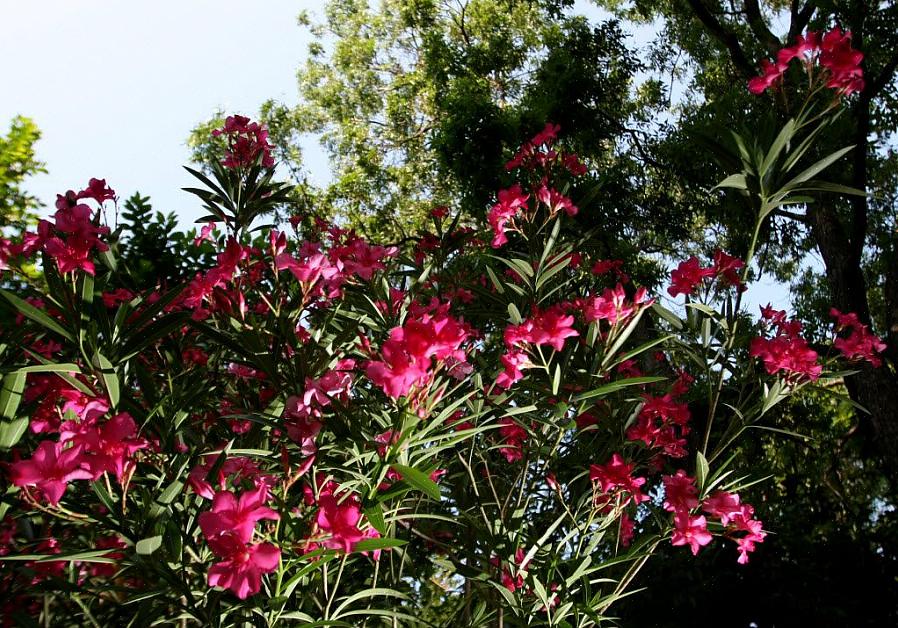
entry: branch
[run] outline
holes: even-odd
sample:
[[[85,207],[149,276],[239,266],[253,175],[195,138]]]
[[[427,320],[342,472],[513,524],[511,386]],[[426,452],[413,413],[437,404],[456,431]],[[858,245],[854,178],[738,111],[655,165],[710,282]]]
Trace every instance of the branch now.
[[[782,46],[782,44],[778,37],[769,29],[763,18],[759,5],[758,0],[745,0],[744,3],[746,17],[751,28],[755,35],[764,43],[771,55],[775,55]]]
[[[740,75],[747,80],[756,74],[756,69],[748,60],[735,34],[722,25],[703,3],[703,0],[686,0],[696,16],[715,39],[726,47],[730,54],[730,58]]]
[[[798,9],[798,0],[792,0],[791,7],[791,16],[789,34],[787,43],[792,41],[796,36],[804,31],[817,8],[816,2],[812,1],[807,2],[803,8]]]
[[[808,220],[807,216],[803,214],[798,214],[787,210],[779,209],[772,211],[773,215],[797,221],[803,223],[807,224]]]

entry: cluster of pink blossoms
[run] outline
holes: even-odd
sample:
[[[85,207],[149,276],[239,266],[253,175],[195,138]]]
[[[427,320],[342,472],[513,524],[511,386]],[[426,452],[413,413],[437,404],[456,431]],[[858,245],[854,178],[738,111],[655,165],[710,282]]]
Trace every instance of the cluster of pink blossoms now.
[[[307,456],[313,456],[317,450],[315,440],[321,429],[323,412],[334,400],[344,404],[348,402],[353,380],[351,372],[355,367],[355,361],[351,359],[343,359],[338,361],[334,368],[318,378],[306,377],[304,394],[290,396],[286,402],[284,413],[285,426],[289,437],[301,446],[302,453]]]
[[[650,306],[654,303],[654,299],[648,297],[648,291],[643,287],[637,289],[632,300],[627,301],[627,296],[622,284],[618,283],[615,288],[606,288],[601,296],[589,296],[575,300],[574,305],[582,312],[586,323],[598,322],[604,320],[613,326],[627,321],[641,310]]]
[[[802,328],[801,322],[794,320],[786,320],[786,311],[776,311],[768,305],[761,308],[762,320],[777,332],[772,338],[757,337],[751,340],[749,353],[750,357],[760,357],[763,361],[768,374],[773,375],[782,371],[788,381],[817,380],[822,372],[822,366],[817,362],[818,356],[817,352],[810,348],[806,340],[799,335]]]
[[[794,45],[780,50],[775,62],[765,59],[761,62],[763,74],[748,81],[748,88],[754,94],[759,95],[775,84],[779,82],[793,59],[799,59],[810,73],[817,62],[826,73],[826,87],[834,89],[841,95],[849,95],[863,90],[864,84],[862,68],[863,54],[851,47],[851,33],[837,28],[826,33],[821,37],[820,33],[811,31],[804,35],[798,35]]]
[[[260,162],[263,167],[270,168],[274,166],[274,159],[271,153],[271,146],[268,141],[268,131],[265,126],[255,122],[250,122],[249,118],[239,115],[227,116],[224,127],[212,131],[213,137],[226,136],[228,145],[225,157],[221,164],[228,168],[243,168],[253,166],[261,156]]]
[[[837,321],[836,332],[849,331],[848,336],[836,338],[833,343],[834,347],[839,350],[848,361],[865,360],[869,362],[875,367],[881,366],[881,359],[876,355],[886,349],[886,344],[879,338],[871,333],[868,326],[860,323],[857,314],[853,313],[842,314],[838,309],[832,308],[830,313]]]
[[[689,296],[695,294],[706,278],[715,278],[724,287],[734,286],[741,291],[746,290],[737,272],[745,266],[743,261],[720,250],[714,253],[712,267],[702,267],[700,261],[694,256],[680,263],[677,268],[671,274],[671,285],[666,289],[673,298],[681,294]]]
[[[520,216],[527,220],[532,220],[530,204],[531,197],[546,207],[549,217],[553,217],[563,210],[568,217],[578,214],[578,208],[572,201],[550,185],[548,173],[558,163],[573,176],[580,176],[586,173],[586,168],[575,155],[562,153],[552,149],[560,127],[549,122],[543,130],[523,145],[513,159],[505,165],[508,170],[523,168],[529,171],[542,169],[544,173],[538,184],[534,186],[530,193],[525,193],[520,184],[516,183],[509,188],[498,191],[498,200],[488,212],[487,219],[493,231],[492,247],[499,248],[508,242],[507,232],[517,228],[514,221]]]
[[[413,387],[426,388],[426,384],[434,374],[433,361],[453,367],[466,363],[466,354],[462,346],[473,336],[472,331],[466,323],[449,315],[449,303],[440,303],[434,299],[428,306],[412,304],[405,322],[402,326],[391,329],[389,337],[381,347],[379,359],[367,361],[366,372],[369,379],[389,396],[394,399],[407,395]]]
[[[523,378],[522,369],[529,367],[531,363],[525,350],[528,345],[550,345],[557,351],[561,351],[567,338],[580,336],[573,328],[575,317],[567,312],[571,304],[561,303],[542,310],[534,306],[530,317],[518,325],[508,325],[504,332],[505,354],[500,358],[505,370],[498,375],[496,385],[506,390]]]
[[[355,493],[338,494],[338,484],[331,480],[319,484],[317,499],[313,487],[307,483],[304,487],[304,500],[307,505],[317,505],[318,509],[309,538],[306,542],[305,551],[310,552],[322,548],[333,549],[348,553],[355,551],[356,546],[361,540],[380,537],[379,531],[370,526],[359,528],[364,524],[360,500]],[[380,556],[380,551],[375,551],[372,556],[376,559]]]
[[[57,210],[52,220],[39,220],[37,233],[26,232],[21,242],[15,243],[0,236],[0,271],[8,269],[11,262],[20,257],[28,259],[41,250],[56,262],[59,272],[65,274],[80,270],[92,275],[96,270],[92,259],[93,252],[108,252],[109,246],[99,238],[110,233],[109,227],[95,225],[96,216],[106,201],[115,200],[115,192],[107,186],[105,180],[91,178],[87,188],[77,193],[70,190],[64,195],[57,195],[56,206]],[[96,210],[83,201],[94,200],[100,208]]]
[[[707,529],[708,521],[704,515],[692,513],[699,507],[698,492],[694,478],[689,476],[681,469],[674,475],[662,476],[665,492],[664,509],[672,513],[674,526],[671,543],[676,546],[688,545],[694,555],[698,553],[700,547],[709,544],[714,536]],[[760,521],[753,519],[754,509],[750,504],[741,504],[738,494],[717,490],[701,503],[701,509],[707,514],[718,519],[724,528],[724,536],[731,539],[736,543],[739,554],[738,563],[743,564],[748,563],[748,553],[753,552],[757,543],[763,542],[766,534]]]
[[[669,392],[662,396],[645,395],[637,420],[626,432],[627,438],[633,441],[642,441],[649,449],[656,450],[671,458],[683,458],[687,453],[685,436],[691,431],[688,424],[691,417],[687,403],[678,400],[679,396],[685,393],[692,379],[683,373]]]
[[[211,550],[220,561],[211,566],[208,573],[209,586],[218,586],[230,589],[240,600],[258,593],[261,587],[261,576],[276,569],[280,560],[280,549],[269,542],[253,542],[256,524],[264,519],[277,521],[280,517],[278,513],[265,505],[269,498],[268,487],[263,484],[237,495],[229,491],[220,491],[214,494],[211,510],[201,513],[198,518],[199,525]]]
[[[75,395],[65,389],[56,392],[66,394],[66,402],[60,411],[56,407],[59,396],[43,407],[42,414],[48,418],[32,423],[32,431],[48,433],[59,432],[59,441],[44,440],[37,447],[30,459],[12,463],[9,468],[10,479],[14,485],[22,487],[35,486],[52,506],[57,506],[71,480],[97,480],[106,473],[112,474],[124,485],[133,471],[135,453],[149,446],[149,442],[138,436],[138,426],[128,413],[119,413],[103,421],[102,417],[109,411],[109,405],[105,400],[88,396],[77,391]],[[52,412],[59,412],[62,419],[52,417]]]
[[[520,169],[531,171],[542,170],[547,170],[559,164],[573,176],[581,176],[587,172],[586,166],[581,162],[576,154],[564,153],[554,150],[552,146],[556,140],[561,127],[550,122],[545,125],[543,129],[529,140],[523,143],[512,159],[506,163],[505,168],[510,171]]]

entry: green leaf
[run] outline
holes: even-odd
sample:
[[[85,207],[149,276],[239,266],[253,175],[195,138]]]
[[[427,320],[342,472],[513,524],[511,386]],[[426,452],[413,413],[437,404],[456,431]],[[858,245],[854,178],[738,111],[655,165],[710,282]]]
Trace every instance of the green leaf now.
[[[393,469],[402,475],[403,480],[420,490],[433,499],[437,501],[441,501],[441,495],[439,487],[434,481],[430,479],[429,475],[415,468],[398,464],[392,464]]]
[[[382,508],[380,504],[376,503],[364,509],[366,517],[373,527],[382,535],[386,535],[386,524]]]
[[[704,489],[705,483],[709,474],[709,464],[706,458],[701,452],[697,452],[696,457],[696,481],[700,492]]]
[[[804,183],[840,159],[849,152],[854,149],[854,144],[839,150],[832,154],[820,160],[797,175],[783,186],[781,190],[791,190],[797,187],[799,183]]]
[[[95,364],[101,371],[101,376],[108,395],[111,406],[114,410],[117,406],[120,398],[120,389],[118,377],[113,366],[109,360],[98,351],[94,357]]]
[[[795,119],[790,119],[783,127],[774,141],[759,168],[758,173],[759,178],[763,178],[769,169],[779,157],[783,149],[791,140],[795,132]]]
[[[65,373],[80,373],[80,368],[77,364],[71,363],[60,363],[58,364],[44,364],[25,367],[18,369],[18,372],[25,373],[42,373],[46,372]]]
[[[521,315],[518,309],[514,303],[508,303],[507,307],[511,323],[515,325],[520,325],[523,320]]]
[[[26,380],[26,375],[21,370],[5,375],[2,384],[2,390],[0,390],[0,425],[0,448],[8,449],[18,443],[27,428],[29,421],[28,417],[16,417],[16,412],[20,403]]]
[[[490,266],[485,266],[486,270],[489,277],[494,287],[499,294],[504,294],[505,291],[502,283],[495,274],[495,273]]]
[[[72,334],[58,323],[52,319],[44,312],[9,292],[0,288],[0,294],[8,300],[16,309],[21,314],[71,342],[75,342]]]
[[[379,550],[379,549],[400,547],[407,544],[407,541],[401,539],[381,537],[361,540],[355,544],[353,551],[358,552]]]
[[[652,304],[651,308],[655,313],[674,327],[674,329],[679,330],[683,328],[683,323],[681,319],[668,309],[656,302]]]
[[[162,544],[162,537],[160,534],[155,536],[146,538],[137,542],[136,547],[136,552],[141,555],[149,555],[155,552]]]
[[[644,376],[642,377],[629,378],[609,383],[587,392],[575,396],[572,401],[577,402],[598,397],[602,397],[627,387],[640,385],[658,382],[666,380],[668,378],[657,376]]]
[[[747,183],[745,175],[741,173],[737,174],[734,174],[727,177],[712,188],[712,190],[726,188],[732,188],[736,189],[747,190]]]

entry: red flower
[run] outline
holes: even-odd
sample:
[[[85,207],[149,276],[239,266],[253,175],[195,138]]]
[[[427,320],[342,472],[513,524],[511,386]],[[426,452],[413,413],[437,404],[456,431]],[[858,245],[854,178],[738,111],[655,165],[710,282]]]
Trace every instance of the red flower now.
[[[505,370],[498,375],[496,382],[497,386],[507,390],[515,383],[524,377],[521,368],[527,368],[531,365],[529,358],[525,352],[517,350],[510,350],[503,354],[500,358]]]
[[[208,574],[208,582],[210,586],[218,586],[230,589],[239,599],[244,599],[259,592],[261,585],[261,575],[276,570],[280,559],[280,549],[270,543],[246,544],[233,534],[228,533],[209,540],[209,545],[215,555],[223,559],[210,567]]]
[[[263,519],[276,520],[280,518],[278,513],[264,505],[268,497],[268,487],[260,486],[250,491],[244,492],[239,498],[229,491],[221,491],[216,493],[214,497],[211,511],[201,513],[198,518],[199,525],[208,541],[225,534],[232,535],[240,541],[246,543],[252,539],[256,523]]]
[[[317,502],[319,507],[316,519],[317,528],[330,536],[321,543],[326,547],[341,550],[347,553],[352,552],[358,542],[366,538],[366,534],[359,529],[358,525],[362,518],[361,510],[357,496],[351,494],[341,501],[334,495],[331,488],[326,487],[322,489]]]
[[[508,241],[505,235],[507,225],[517,214],[520,209],[526,208],[529,195],[523,194],[520,184],[515,184],[510,188],[498,191],[498,201],[490,210],[487,217],[494,233],[492,244],[493,248],[499,248]]]
[[[645,478],[631,476],[636,464],[627,464],[619,453],[615,453],[610,461],[604,465],[591,464],[590,469],[590,480],[598,483],[602,492],[609,495],[619,493],[624,494],[623,506],[632,500],[636,503],[646,501],[650,498],[642,493],[641,486],[645,484]]]
[[[78,445],[64,449],[62,443],[42,440],[30,459],[10,464],[10,476],[13,484],[20,487],[35,486],[42,491],[50,505],[57,506],[70,481],[91,479],[93,475],[88,469],[82,455],[82,447]]]
[[[678,268],[671,273],[672,285],[666,290],[673,298],[680,294],[691,295],[702,282],[704,278],[714,276],[715,272],[714,268],[701,268],[698,258],[692,256],[687,260],[679,264]]]
[[[222,135],[226,136],[228,147],[221,164],[228,168],[241,168],[253,166],[258,159],[263,167],[270,168],[274,166],[274,160],[271,154],[271,146],[268,142],[268,132],[266,127],[255,122],[250,122],[249,118],[239,115],[227,116],[224,127],[211,131],[214,137]]]
[[[686,511],[676,513],[674,517],[674,530],[672,536],[672,545],[676,546],[689,545],[693,554],[697,555],[700,547],[709,544],[713,538],[707,529],[707,522],[705,516],[690,516]]]
[[[663,505],[664,509],[673,512],[687,512],[697,507],[699,503],[697,496],[697,488],[695,485],[695,478],[689,477],[684,470],[681,469],[673,476],[666,475],[662,477],[665,489],[665,499]]]
[[[503,440],[499,451],[505,458],[508,463],[512,463],[522,459],[523,457],[522,443],[528,439],[528,434],[526,430],[515,422],[512,418],[504,418],[499,421],[499,433]]]
[[[837,321],[837,331],[850,330],[850,334],[846,337],[837,338],[833,343],[834,347],[839,350],[847,360],[865,360],[869,362],[875,367],[881,366],[881,360],[876,354],[885,350],[886,344],[879,338],[871,333],[868,326],[861,323],[855,313],[842,314],[837,308],[832,308],[830,313]]]

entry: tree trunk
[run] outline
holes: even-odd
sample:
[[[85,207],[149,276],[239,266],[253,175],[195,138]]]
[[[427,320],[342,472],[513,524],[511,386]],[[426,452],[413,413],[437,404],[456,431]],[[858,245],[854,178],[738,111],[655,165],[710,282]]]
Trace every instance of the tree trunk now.
[[[864,276],[845,231],[833,207],[821,204],[809,212],[812,233],[824,260],[833,306],[844,312],[855,312],[862,322],[870,323],[870,314]],[[891,478],[898,479],[898,381],[886,365],[876,369],[865,362],[858,374],[846,378],[846,385],[851,399],[869,411],[869,415],[859,412],[859,420],[865,431],[871,438],[873,447],[882,458],[886,471]]]

